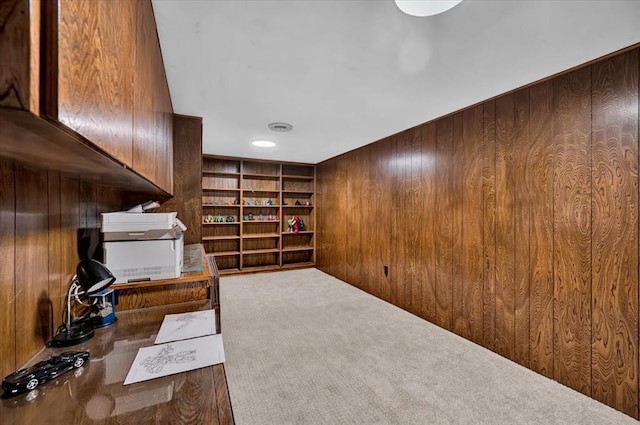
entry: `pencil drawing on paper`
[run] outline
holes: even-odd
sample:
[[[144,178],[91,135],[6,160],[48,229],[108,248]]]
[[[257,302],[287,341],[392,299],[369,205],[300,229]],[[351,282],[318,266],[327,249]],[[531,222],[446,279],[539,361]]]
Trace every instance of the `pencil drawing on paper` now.
[[[196,360],[196,350],[185,350],[174,354],[174,349],[171,344],[168,344],[160,350],[156,355],[146,357],[141,363],[148,373],[153,374],[157,374],[161,372],[166,364],[190,363]]]

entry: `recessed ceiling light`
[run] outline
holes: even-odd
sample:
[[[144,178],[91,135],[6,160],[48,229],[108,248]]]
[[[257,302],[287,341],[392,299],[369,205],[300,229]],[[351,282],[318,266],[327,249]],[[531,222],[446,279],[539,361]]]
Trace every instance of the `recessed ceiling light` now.
[[[463,0],[395,0],[396,5],[398,6],[400,10],[409,15],[420,17],[431,16],[439,14],[448,10],[459,4]]]
[[[268,123],[268,128],[276,132],[288,132],[292,130],[292,125],[287,123],[281,122],[274,122],[269,124]]]
[[[272,147],[276,146],[276,143],[272,141],[262,140],[257,140],[252,142],[252,145],[259,147]]]

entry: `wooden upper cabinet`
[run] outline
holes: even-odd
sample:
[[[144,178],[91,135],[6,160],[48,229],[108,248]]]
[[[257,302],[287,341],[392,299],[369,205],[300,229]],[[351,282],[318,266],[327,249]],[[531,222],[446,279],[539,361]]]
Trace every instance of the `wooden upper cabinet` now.
[[[172,192],[173,182],[173,157],[172,138],[173,111],[157,34],[153,10],[150,1],[139,1],[134,3],[135,42],[134,57],[133,92],[133,168],[140,173],[151,179],[168,192]]]
[[[132,159],[133,75],[134,36],[133,31],[133,4],[132,0],[106,1],[82,1],[64,0],[59,2],[58,18],[57,117],[58,121],[85,137],[100,148],[121,162],[135,169]]]

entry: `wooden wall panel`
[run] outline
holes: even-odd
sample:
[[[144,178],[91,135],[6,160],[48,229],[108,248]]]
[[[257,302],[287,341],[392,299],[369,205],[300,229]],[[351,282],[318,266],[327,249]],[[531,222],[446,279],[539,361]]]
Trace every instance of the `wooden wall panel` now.
[[[515,209],[515,191],[514,187],[515,179],[514,148],[515,127],[514,114],[514,95],[510,94],[496,99],[496,249],[496,280],[495,284],[496,304],[496,352],[512,360],[515,358]]]
[[[16,359],[18,363],[24,362],[44,345],[50,325],[47,319],[48,307],[47,289],[49,284],[48,255],[48,207],[46,199],[47,189],[47,172],[17,167],[15,173],[16,195],[16,264],[15,275],[16,295],[16,313],[21,317],[16,319]]]
[[[436,134],[437,138],[436,191],[436,203],[434,207],[437,212],[437,221],[434,235],[436,247],[436,324],[448,330],[452,330],[452,294],[453,262],[452,243],[453,223],[451,179],[453,158],[453,117],[446,117],[437,122]]]
[[[423,199],[421,180],[422,172],[422,136],[420,127],[416,127],[409,131],[409,157],[407,163],[411,171],[407,176],[405,191],[408,197],[407,202],[407,213],[405,223],[405,230],[407,234],[407,238],[409,259],[408,269],[411,286],[410,294],[408,294],[408,301],[410,305],[409,311],[418,316],[423,316],[422,295],[422,290],[423,284],[419,267],[421,257],[422,257],[419,234],[416,228],[416,224],[421,222],[423,211],[422,199]]]
[[[636,417],[638,413],[638,201],[638,49],[593,65],[592,76],[592,166],[591,170],[592,196],[591,200],[592,218],[591,238],[592,242],[592,290],[591,294],[592,310],[592,397]]]
[[[463,333],[464,324],[463,311],[464,300],[463,295],[463,278],[462,261],[463,233],[464,183],[463,179],[464,173],[463,131],[463,113],[458,113],[453,115],[452,142],[452,155],[450,189],[451,234],[452,274],[451,315],[452,317],[451,330],[460,335]]]
[[[161,205],[157,212],[167,212],[176,211],[180,220],[186,225],[187,229],[184,234],[184,240],[185,244],[201,243],[202,239],[202,209],[201,205],[202,199],[202,162],[198,160],[202,154],[202,118],[179,115],[175,115],[174,120],[173,133],[174,149],[173,167],[175,171],[174,186],[174,197]]]
[[[371,163],[375,168],[374,173],[376,192],[375,198],[377,202],[368,205],[379,205],[379,208],[368,208],[370,214],[376,217],[376,224],[372,230],[374,235],[372,241],[376,258],[375,267],[376,273],[382,273],[381,277],[376,281],[376,286],[372,293],[384,300],[390,301],[391,297],[391,288],[389,276],[384,276],[384,266],[390,267],[391,263],[391,244],[389,243],[391,235],[391,217],[395,214],[395,210],[391,207],[393,195],[393,190],[389,160],[392,154],[392,146],[388,138],[372,146],[372,152],[373,158]]]
[[[496,112],[495,101],[488,101],[483,106],[483,184],[483,232],[484,236],[483,255],[483,332],[484,346],[495,351],[496,341],[496,274],[495,270],[496,260],[496,149],[495,142],[496,138],[495,117]]]
[[[373,216],[391,224],[388,229],[378,225],[366,243],[375,245],[376,268],[394,261],[389,277],[379,282],[375,273],[357,272],[360,287],[444,328],[453,331],[542,374],[637,418],[639,413],[639,274],[639,188],[638,184],[640,49],[636,48],[413,128],[318,165],[317,171],[324,182],[323,191],[337,200],[318,206],[318,215],[333,217],[350,214],[353,206],[337,202],[345,188],[369,190],[363,181],[371,175],[377,183],[375,200],[364,214],[354,216],[348,226],[355,235],[370,228]],[[318,247],[324,270],[342,270],[346,264],[345,253],[323,245]],[[324,239],[339,241],[348,228],[327,219],[318,228]],[[348,251],[361,250],[366,263],[369,249],[352,242]],[[354,173],[344,173],[345,162]],[[368,286],[362,279],[375,279]]]
[[[0,346],[0,373],[3,377],[14,371],[16,360],[15,343],[6,343],[10,341],[15,341],[15,326],[16,316],[15,287],[14,283],[15,275],[15,195],[14,164],[0,159],[0,338],[3,342]]]
[[[554,142],[553,137],[553,86],[551,82],[544,82],[530,88],[529,156],[527,162],[530,168],[527,181],[527,192],[529,196],[531,225],[529,250],[530,299],[530,368],[548,377],[553,377],[553,337],[554,333],[553,318],[554,279],[553,262],[553,242],[554,238],[553,227],[553,163]]]
[[[360,150],[353,159],[352,165],[349,169],[349,177],[347,180],[347,192],[349,195],[347,199],[351,213],[346,216],[346,228],[350,230],[346,241],[346,249],[348,254],[346,257],[346,279],[351,282],[355,286],[361,289],[365,289],[365,272],[363,266],[366,261],[366,251],[358,248],[363,245],[363,232],[367,231],[366,227],[359,224],[364,222],[369,213],[369,209],[367,208],[369,195],[363,188],[365,180],[364,172],[366,168],[361,159],[364,151]]]
[[[429,123],[421,126],[422,140],[422,173],[420,182],[422,199],[422,211],[421,224],[417,231],[420,236],[420,257],[419,270],[421,274],[422,298],[422,317],[435,324],[436,318],[436,249],[435,236],[437,219],[436,200],[436,187],[434,183],[437,172],[436,164],[437,158],[436,127],[435,123]]]
[[[529,366],[530,360],[530,276],[529,272],[530,268],[530,195],[527,184],[530,179],[532,168],[529,162],[531,144],[529,140],[529,125],[530,117],[529,90],[525,89],[514,94],[514,120],[515,128],[513,153],[514,169],[514,302],[515,327],[514,332],[515,343],[514,360],[523,366]]]
[[[483,225],[483,148],[483,105],[464,111],[463,120],[463,139],[461,145],[461,154],[458,158],[463,165],[462,186],[462,240],[461,253],[462,275],[462,322],[461,335],[479,344],[483,343],[483,305],[475,300],[483,299],[483,253],[482,248],[484,244]]]
[[[554,79],[554,128],[555,150],[554,183],[554,266],[555,273],[554,312],[554,379],[587,395],[591,394],[591,184],[590,168],[591,157],[591,98],[591,68],[584,68]]]

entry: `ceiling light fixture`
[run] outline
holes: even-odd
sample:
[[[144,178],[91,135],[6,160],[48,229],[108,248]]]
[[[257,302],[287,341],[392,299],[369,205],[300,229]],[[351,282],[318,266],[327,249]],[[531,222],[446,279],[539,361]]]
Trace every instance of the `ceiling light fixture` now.
[[[463,0],[395,0],[396,4],[401,11],[412,16],[423,17],[436,15],[444,12],[458,5]]]
[[[287,123],[281,122],[275,122],[268,124],[268,128],[273,131],[278,132],[288,132],[292,130],[292,125]]]
[[[272,141],[262,140],[257,140],[252,142],[252,145],[259,147],[263,147],[267,148],[276,146],[276,143]]]

